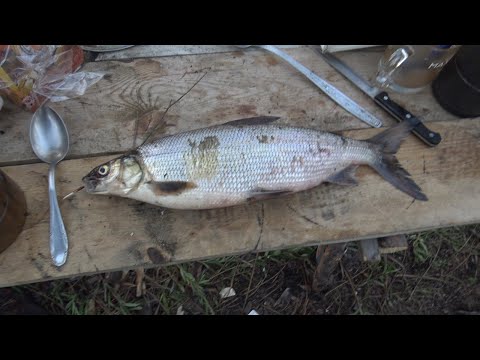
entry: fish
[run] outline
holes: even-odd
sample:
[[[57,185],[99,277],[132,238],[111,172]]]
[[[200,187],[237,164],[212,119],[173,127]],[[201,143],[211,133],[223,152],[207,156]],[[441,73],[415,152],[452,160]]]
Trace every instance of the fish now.
[[[360,165],[368,165],[394,187],[417,200],[428,201],[427,197],[399,162],[395,155],[403,141],[413,128],[406,121],[389,128],[369,139],[358,140],[314,129],[281,125],[277,123],[278,117],[268,116],[236,120],[223,124],[162,137],[152,142],[144,144],[123,155],[96,167],[82,179],[86,191],[91,194],[118,196],[167,208],[186,210],[212,209],[232,206],[284,196],[310,189],[326,182],[349,186],[359,185],[354,174]]]

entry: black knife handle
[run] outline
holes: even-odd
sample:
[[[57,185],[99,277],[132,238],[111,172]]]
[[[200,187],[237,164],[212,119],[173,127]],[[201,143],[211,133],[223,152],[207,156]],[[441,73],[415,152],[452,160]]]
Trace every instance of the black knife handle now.
[[[391,115],[399,122],[404,121],[408,121],[416,126],[411,130],[414,134],[427,144],[431,146],[435,146],[439,144],[442,139],[440,134],[430,130],[415,116],[406,110],[398,104],[392,100],[389,95],[385,92],[381,92],[374,98],[375,102]]]

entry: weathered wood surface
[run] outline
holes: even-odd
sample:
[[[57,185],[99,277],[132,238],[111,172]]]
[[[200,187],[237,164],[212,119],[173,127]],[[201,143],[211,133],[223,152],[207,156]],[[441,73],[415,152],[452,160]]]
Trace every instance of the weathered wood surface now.
[[[48,229],[47,166],[43,164],[21,165],[1,168],[26,192],[29,215],[23,232],[13,245],[0,255],[0,286],[4,286],[127,268],[158,266],[162,264],[288,247],[332,243],[378,237],[439,227],[480,222],[480,118],[440,122],[430,123],[432,129],[441,133],[445,140],[436,148],[429,148],[412,135],[402,146],[398,156],[401,162],[429,197],[429,202],[412,202],[409,197],[393,188],[370,169],[363,167],[358,170],[359,187],[344,187],[328,184],[287,198],[271,200],[246,206],[204,211],[174,211],[143,204],[132,200],[88,195],[82,192],[60,204],[70,241],[70,251],[68,263],[60,270],[53,267],[49,258]],[[79,185],[81,177],[95,166],[111,157],[102,157],[64,161],[59,165],[57,186],[59,195],[64,195]],[[364,139],[378,133],[377,128],[344,132],[347,136]]]
[[[117,60],[142,58],[161,57],[184,55],[193,55],[210,54],[230,52],[238,51],[238,47],[231,45],[137,45],[137,46],[123,50],[112,52],[101,53],[96,57],[96,61]],[[280,49],[297,48],[302,45],[277,45]]]
[[[206,72],[205,77],[185,98],[171,109],[158,129],[157,135],[170,134],[257,115],[280,115],[286,123],[311,127],[328,131],[367,128],[366,124],[351,115],[336,104],[293,68],[274,55],[259,49],[249,49],[245,51],[222,53],[86,63],[84,71],[96,71],[106,73],[105,78],[90,88],[84,96],[52,105],[66,121],[71,137],[71,147],[67,160],[88,156],[124,152],[132,147],[138,123],[138,140],[142,139],[148,129],[159,121],[170,102],[180,97]],[[31,114],[6,104],[0,113],[0,166],[39,162],[31,149],[28,137]],[[285,49],[288,53],[343,91],[363,106],[384,120],[385,126],[395,124],[394,120],[373,104],[372,100],[355,88],[308,47]],[[428,89],[419,94],[404,96],[392,94],[392,98],[426,121],[444,121],[456,118],[439,108]],[[381,51],[367,51],[338,53],[340,57],[369,80],[374,76]]]

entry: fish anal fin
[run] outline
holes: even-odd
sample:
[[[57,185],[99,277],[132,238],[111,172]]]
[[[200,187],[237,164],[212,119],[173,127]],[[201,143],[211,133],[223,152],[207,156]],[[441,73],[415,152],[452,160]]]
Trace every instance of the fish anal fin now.
[[[340,185],[350,186],[354,186],[358,185],[358,182],[355,177],[355,173],[358,167],[358,165],[351,165],[345,169],[340,172],[333,175],[329,177],[326,181],[332,183]]]
[[[252,202],[265,200],[272,199],[288,195],[293,193],[292,191],[286,190],[273,190],[259,189],[255,189],[250,193],[248,199],[247,197],[247,202]]]

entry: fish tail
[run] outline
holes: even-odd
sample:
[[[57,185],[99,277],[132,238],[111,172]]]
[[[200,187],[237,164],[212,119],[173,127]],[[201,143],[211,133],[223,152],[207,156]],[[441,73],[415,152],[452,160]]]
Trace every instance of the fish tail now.
[[[427,196],[423,194],[421,188],[411,179],[410,175],[401,165],[395,155],[397,152],[402,142],[411,131],[415,125],[410,124],[404,121],[399,124],[386,130],[379,134],[367,140],[368,142],[379,145],[379,155],[373,163],[369,164],[375,170],[387,181],[395,187],[405,193],[418,200],[424,201],[428,200]]]

